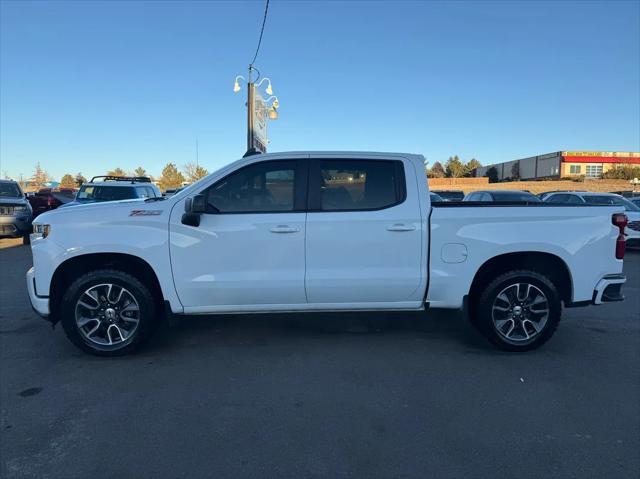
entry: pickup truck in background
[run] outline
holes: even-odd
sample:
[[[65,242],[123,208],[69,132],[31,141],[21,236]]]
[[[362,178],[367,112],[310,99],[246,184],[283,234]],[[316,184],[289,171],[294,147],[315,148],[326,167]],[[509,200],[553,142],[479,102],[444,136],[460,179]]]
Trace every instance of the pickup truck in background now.
[[[127,353],[139,347],[151,334],[162,318],[191,314],[376,310],[410,311],[431,308],[463,309],[472,323],[497,347],[511,351],[526,351],[544,344],[553,334],[561,318],[562,308],[622,300],[625,214],[620,206],[589,207],[526,203],[443,202],[431,204],[422,155],[405,154],[336,152],[296,152],[248,156],[220,169],[169,198],[152,198],[84,205],[43,214],[35,221],[32,242],[33,265],[25,279],[34,310],[54,323],[61,322],[70,340],[86,352],[109,356]]]
[[[34,217],[38,216],[40,214],[57,208],[62,205],[72,202],[74,200],[77,190],[72,188],[61,188],[57,189],[49,188],[43,188],[27,198],[32,208]]]

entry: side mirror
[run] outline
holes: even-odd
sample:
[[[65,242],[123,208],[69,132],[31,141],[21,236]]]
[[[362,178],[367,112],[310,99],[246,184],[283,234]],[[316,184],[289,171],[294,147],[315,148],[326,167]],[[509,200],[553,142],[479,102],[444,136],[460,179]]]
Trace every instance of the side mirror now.
[[[200,215],[206,212],[206,198],[204,194],[199,194],[187,198],[185,201],[185,212],[182,217],[182,223],[189,226],[199,227],[200,223]]]
[[[206,213],[206,200],[205,195],[201,194],[192,196],[186,199],[185,204],[185,213],[190,214],[194,214],[198,215]]]

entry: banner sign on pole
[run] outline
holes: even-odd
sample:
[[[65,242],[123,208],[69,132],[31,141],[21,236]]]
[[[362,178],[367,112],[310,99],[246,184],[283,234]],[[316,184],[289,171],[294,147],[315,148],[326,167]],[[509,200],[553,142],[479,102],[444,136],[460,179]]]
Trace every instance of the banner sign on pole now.
[[[266,153],[267,147],[267,115],[266,117],[267,109],[264,100],[258,91],[254,90],[253,101],[254,99],[253,112],[253,130],[252,134],[253,140],[253,148],[262,153]]]

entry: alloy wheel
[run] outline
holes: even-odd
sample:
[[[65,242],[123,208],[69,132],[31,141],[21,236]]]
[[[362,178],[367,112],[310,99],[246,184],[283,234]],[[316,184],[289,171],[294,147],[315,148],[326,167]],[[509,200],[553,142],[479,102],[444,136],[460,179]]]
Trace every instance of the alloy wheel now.
[[[532,284],[524,282],[520,282],[509,285],[496,296],[492,306],[492,313],[493,325],[500,336],[505,340],[513,344],[521,344],[533,341],[544,329],[549,317],[549,300],[542,290]]]
[[[75,313],[75,318],[78,329],[85,340],[100,347],[120,347],[132,339],[140,321],[140,310],[138,302],[132,293],[124,287],[111,283],[104,283],[93,286],[82,293],[76,302]]]

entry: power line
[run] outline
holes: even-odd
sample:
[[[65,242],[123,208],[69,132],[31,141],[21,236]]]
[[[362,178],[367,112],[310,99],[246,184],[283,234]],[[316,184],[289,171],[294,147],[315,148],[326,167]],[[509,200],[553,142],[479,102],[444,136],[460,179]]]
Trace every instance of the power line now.
[[[250,68],[252,67],[256,60],[258,55],[261,44],[262,39],[266,22],[268,9],[269,5],[269,0],[266,0],[264,15],[261,29],[259,39],[256,50],[255,54],[251,63],[250,64]]]

